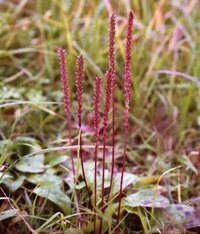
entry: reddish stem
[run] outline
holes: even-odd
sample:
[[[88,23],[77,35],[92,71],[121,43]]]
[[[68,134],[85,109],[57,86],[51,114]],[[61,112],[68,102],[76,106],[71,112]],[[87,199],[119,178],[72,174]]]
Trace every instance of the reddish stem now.
[[[86,188],[88,195],[89,202],[89,206],[93,205],[92,204],[91,196],[90,193],[89,186],[88,186],[86,177],[85,173],[84,164],[82,150],[82,136],[81,129],[79,129],[80,133],[80,152],[81,166],[82,171],[83,179],[85,183]]]
[[[93,100],[93,104],[94,120],[95,144],[94,159],[95,163],[94,180],[94,207],[96,210],[97,204],[97,170],[98,152],[99,139],[100,119],[100,115],[99,108],[101,92],[101,80],[103,80],[99,77],[96,77],[95,85],[94,89]],[[96,217],[95,215],[94,226],[94,232],[96,229]]]
[[[84,58],[81,54],[77,59],[76,66],[77,66],[76,75],[76,85],[77,91],[78,109],[77,113],[78,117],[78,122],[80,141],[80,152],[79,150],[80,156],[82,173],[88,195],[89,201],[89,202],[90,207],[92,203],[91,200],[90,191],[88,186],[86,177],[84,167],[84,163],[82,151],[82,135],[81,131],[82,121],[81,117],[82,115],[82,110],[83,96],[83,92],[84,74]]]
[[[62,82],[63,91],[64,97],[64,106],[66,118],[66,122],[69,133],[69,144],[71,145],[72,140],[71,127],[71,119],[70,112],[71,114],[70,106],[69,89],[68,79],[67,70],[66,57],[66,53],[65,49],[61,48],[57,48],[59,49],[57,50],[60,62],[60,78]],[[74,162],[72,154],[71,155],[71,156],[72,169],[73,173],[75,179],[75,169]]]
[[[127,33],[126,41],[125,56],[125,83],[124,87],[125,95],[125,102],[124,121],[124,147],[122,163],[121,175],[120,182],[119,202],[118,206],[117,221],[117,226],[119,223],[121,206],[122,195],[123,187],[123,181],[125,166],[126,155],[127,147],[127,142],[129,123],[128,119],[129,117],[130,100],[131,90],[131,74],[132,76],[131,69],[131,60],[132,40],[132,30],[134,18],[134,12],[130,10],[128,18]]]
[[[70,106],[69,89],[68,79],[67,70],[66,57],[66,53],[65,49],[61,48],[57,48],[59,49],[57,50],[60,62],[60,78],[62,82],[62,85],[64,97],[64,107],[66,118],[66,122],[69,133],[69,143],[71,146],[72,141],[71,126]],[[73,177],[74,183],[76,183],[75,172],[75,168],[74,161],[72,153],[72,151],[70,151],[71,160],[72,166]],[[76,189],[75,190],[75,201],[77,204],[77,212],[80,213],[79,208],[79,198]],[[79,218],[81,219],[82,217],[80,214]],[[79,224],[81,225],[81,221]]]
[[[110,107],[110,100],[112,100],[112,155],[111,170],[111,174],[110,185],[107,200],[108,203],[110,193],[112,186],[113,181],[114,165],[114,157],[115,151],[114,153],[115,141],[115,126],[114,109],[114,105],[115,75],[115,50],[114,46],[115,42],[115,30],[116,18],[114,14],[113,13],[110,17],[109,30],[109,38],[108,43],[109,41],[109,70],[106,76],[107,77],[106,86],[105,108],[104,111],[104,121],[103,126],[104,124],[103,133],[103,149],[102,170],[102,201],[101,208],[102,206],[102,211],[103,213],[105,209],[104,198],[104,194],[105,174],[105,163],[106,149],[107,138],[108,118],[108,114]],[[100,224],[99,233],[101,233],[102,226],[102,222],[103,220],[101,218]]]
[[[104,106],[103,125],[103,149],[102,168],[102,186],[101,190],[102,192],[101,209],[104,214],[105,209],[104,198],[104,194],[105,176],[105,166],[106,148],[107,139],[108,123],[108,118],[110,109],[111,93],[111,87],[113,79],[113,74],[111,70],[110,68],[106,73],[106,90]],[[102,228],[102,224],[103,220],[102,217],[100,221],[99,234],[101,234]]]
[[[116,17],[113,13],[110,17],[109,32],[109,68],[110,68],[113,75],[112,76],[113,78],[111,88],[112,88],[111,92],[112,108],[112,150],[111,169],[111,176],[109,190],[108,195],[109,193],[107,201],[109,200],[109,196],[112,188],[113,181],[114,167],[115,161],[114,157],[115,153],[115,33]]]
[[[107,73],[106,71],[106,89],[105,100],[104,107],[103,124],[103,150],[102,167],[102,199],[101,206],[103,213],[105,209],[104,198],[104,193],[105,175],[105,165],[106,147],[107,140],[108,122],[108,118],[110,109],[111,93],[111,87],[113,79],[113,74],[111,70],[110,69]]]
[[[113,75],[110,69],[106,72],[106,92],[104,105],[103,124],[103,149],[102,168],[102,173],[101,192],[101,211],[103,212],[105,211],[104,196],[104,192],[105,176],[105,172],[106,166],[105,168],[106,151],[106,147],[108,131],[108,116],[110,109],[111,90],[112,81],[113,79]],[[103,222],[102,218],[101,218],[99,230],[99,233],[101,233],[102,229],[102,222]]]

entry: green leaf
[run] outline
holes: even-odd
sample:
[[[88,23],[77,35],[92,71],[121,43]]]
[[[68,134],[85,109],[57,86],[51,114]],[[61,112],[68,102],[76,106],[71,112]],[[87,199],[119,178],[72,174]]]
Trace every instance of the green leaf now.
[[[7,183],[5,184],[9,187],[10,191],[14,192],[15,191],[20,188],[23,184],[25,179],[25,176],[20,176],[16,179],[14,179],[11,183]]]
[[[158,181],[161,176],[162,175],[155,175],[151,176],[146,176],[142,178],[140,178],[136,185],[138,187],[149,185],[153,184],[158,182]]]
[[[47,162],[48,166],[49,167],[53,167],[64,162],[68,159],[68,156],[57,156],[55,157],[54,157]]]
[[[84,163],[84,165],[85,173],[88,185],[93,191],[94,188],[94,162],[92,161],[88,161]],[[132,184],[135,184],[138,180],[138,176],[135,175],[130,173],[124,173],[123,184],[123,189]],[[114,175],[113,184],[113,188],[112,192],[114,193],[118,193],[120,190],[120,185],[121,173],[116,173],[118,174]],[[104,183],[105,188],[108,188],[110,185],[110,171],[106,170],[105,171],[105,185]],[[101,190],[102,176],[99,176],[98,174],[97,179],[98,189],[99,193]],[[85,183],[82,183],[77,186],[78,189],[83,188]],[[81,174],[81,167],[79,170],[79,174]]]
[[[130,207],[139,207],[139,206],[143,207],[147,207],[164,208],[169,207],[170,203],[168,199],[165,197],[156,193],[156,192],[150,189],[144,189],[128,196],[124,199],[124,205]]]
[[[15,209],[17,210],[13,209],[11,209],[1,212],[0,213],[0,221],[13,217],[15,217],[17,214],[19,210]]]
[[[30,89],[29,90],[26,94],[26,96],[29,100],[37,102],[40,101],[45,101],[46,99],[46,97],[42,95],[42,91],[34,88]]]
[[[186,222],[185,227],[189,229],[191,228],[195,228],[200,227],[200,217],[197,216],[199,215],[192,215],[194,216],[190,217],[188,221]]]
[[[1,89],[0,92],[0,99],[2,100],[9,99],[13,99],[11,98],[17,99],[21,98],[21,96],[19,90],[15,88],[8,85],[4,87],[6,88],[5,89]]]
[[[13,142],[11,140],[5,139],[7,140],[1,140],[0,143],[0,154],[2,154],[8,151],[8,152],[12,150],[13,146]]]
[[[15,140],[16,148],[16,149],[18,156],[21,156],[20,160],[15,166],[18,170],[22,172],[35,173],[39,173],[44,171],[45,169],[44,160],[44,156],[43,154],[39,154],[31,157],[23,156],[33,152],[37,152],[41,150],[41,148],[40,146],[34,138],[28,137],[19,137]]]
[[[5,140],[1,140],[0,143],[0,166],[1,166],[6,162],[8,162],[9,156],[12,151],[13,146],[13,142],[11,140],[7,140],[7,139]]]
[[[54,169],[48,169],[48,170],[41,174],[34,174],[28,177],[27,178],[28,181],[34,184],[39,185],[43,185],[47,186],[52,185],[56,186],[61,187],[62,183],[62,178],[59,176],[54,175],[55,171]]]
[[[93,191],[94,187],[94,163],[95,162],[87,160],[89,161],[84,162],[84,169],[87,182],[88,185]],[[85,182],[81,182],[77,185],[77,189],[81,189],[81,188],[85,187]],[[82,169],[80,164],[79,166],[78,175],[81,175],[82,177]],[[98,182],[100,182],[99,176],[97,179]]]
[[[84,226],[82,228],[84,234],[99,233],[99,229],[100,225],[103,225],[102,226],[101,234],[107,233],[108,229],[108,225],[105,219],[105,216],[103,216],[102,224],[101,224],[100,224],[100,220],[96,220],[96,229],[94,232],[94,222],[89,222]]]
[[[170,206],[165,209],[163,213],[164,213],[163,220],[165,220],[165,223],[174,223],[181,226],[186,223],[190,221],[190,220],[194,215],[195,211],[193,207],[187,205],[181,204],[171,204]]]
[[[92,161],[88,161],[84,162],[84,168],[86,177],[88,181],[88,182],[93,184],[94,180],[94,162]],[[80,165],[79,170],[79,174],[82,175],[82,170]]]
[[[69,214],[69,211],[71,204],[70,198],[63,192],[62,192],[58,186],[49,186],[51,187],[44,186],[40,186],[42,187],[38,187],[33,190],[34,193],[42,197],[46,198],[51,201],[55,204],[60,207],[60,208],[65,214]]]
[[[19,137],[14,140],[15,151],[16,151],[18,156],[20,157],[24,157],[23,156],[28,154],[32,152],[36,152],[41,150],[41,148],[36,139],[35,139],[31,137]]]
[[[14,192],[15,191],[21,187],[24,181],[25,177],[26,176],[20,176],[16,178],[15,178],[11,175],[8,173],[4,173],[4,174],[0,172],[0,184],[2,183],[6,185],[10,190],[10,191]]]
[[[16,169],[17,169],[22,172],[33,173],[39,173],[44,171],[45,169],[44,160],[44,156],[45,155],[41,154],[39,155],[38,155],[30,157],[25,157],[21,158],[21,160],[15,165]]]
[[[81,189],[85,187],[85,182],[83,181],[81,182],[80,182],[76,185],[76,189],[80,190]]]
[[[138,180],[138,176],[135,175],[130,173],[124,173],[123,184],[123,189],[124,189],[128,186],[132,184],[136,184]],[[118,193],[120,191],[120,187],[121,173],[117,173],[114,177],[113,188],[113,193]]]
[[[0,172],[0,185],[2,183],[6,184],[4,183],[11,182],[13,178],[9,173],[4,173]]]

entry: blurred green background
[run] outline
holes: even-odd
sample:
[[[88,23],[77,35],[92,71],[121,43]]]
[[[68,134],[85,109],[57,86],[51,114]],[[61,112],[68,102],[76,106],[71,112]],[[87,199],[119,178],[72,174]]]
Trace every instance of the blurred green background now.
[[[134,40],[132,65],[133,75],[133,86],[131,116],[132,133],[131,137],[134,143],[141,142],[152,137],[155,131],[161,139],[169,139],[168,146],[164,146],[164,151],[173,149],[181,151],[196,149],[199,136],[199,125],[198,121],[200,109],[199,90],[200,62],[199,64],[200,44],[199,36],[200,32],[200,5],[198,0],[107,0],[103,1],[93,0],[81,0],[77,1],[63,0],[0,0],[0,7],[1,12],[0,19],[0,98],[1,102],[0,116],[1,124],[0,133],[2,139],[13,139],[19,136],[32,136],[42,141],[45,145],[64,134],[64,115],[62,103],[62,92],[59,77],[59,68],[56,50],[60,45],[67,49],[68,70],[71,90],[71,100],[75,100],[75,61],[78,54],[82,53],[86,58],[85,75],[85,86],[84,103],[85,111],[91,111],[91,99],[93,83],[96,75],[103,75],[108,67],[108,16],[111,11],[117,15],[116,58],[116,74],[117,83],[116,100],[119,111],[123,109],[124,48],[127,14],[128,10],[134,9],[136,17],[134,28]],[[74,120],[76,117],[76,102],[72,101]],[[119,128],[122,121],[119,114]],[[155,148],[155,140],[151,146]]]

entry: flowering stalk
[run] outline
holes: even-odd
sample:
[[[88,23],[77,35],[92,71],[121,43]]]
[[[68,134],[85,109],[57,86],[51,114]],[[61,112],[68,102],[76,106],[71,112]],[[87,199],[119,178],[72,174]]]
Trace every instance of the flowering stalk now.
[[[106,147],[107,140],[108,124],[108,118],[110,109],[111,93],[111,86],[113,78],[112,75],[113,77],[112,71],[109,69],[106,73],[106,89],[104,105],[103,125],[103,149],[102,168],[102,184],[101,193],[102,191],[101,198],[101,209],[103,213],[105,210],[104,194],[105,176],[105,165]],[[103,233],[102,232],[102,224],[103,220],[102,217],[100,221],[99,234]]]
[[[99,141],[100,119],[100,115],[99,108],[101,92],[101,87],[102,79],[98,76],[97,75],[95,82],[94,92],[93,97],[93,105],[94,121],[94,125],[95,143],[94,159],[95,163],[94,180],[94,208],[98,207],[97,206],[97,166],[98,156],[97,158],[98,152]],[[95,216],[94,225],[94,230],[96,230],[96,218]]]
[[[70,106],[69,89],[68,78],[67,74],[66,61],[66,53],[65,49],[61,48],[57,48],[59,49],[57,50],[60,62],[60,76],[62,83],[64,98],[64,107],[66,118],[66,123],[68,128],[69,134],[69,143],[71,146],[71,140],[72,142],[71,135],[71,125]],[[71,154],[72,169],[74,177],[75,177],[75,170],[74,161],[72,156]]]
[[[130,100],[131,90],[131,75],[132,77],[131,68],[131,60],[132,40],[132,32],[134,17],[134,12],[130,10],[128,18],[127,31],[126,41],[125,54],[125,83],[124,87],[125,97],[125,101],[124,120],[124,144],[123,157],[121,173],[120,184],[119,200],[117,218],[117,226],[119,223],[120,214],[122,195],[123,185],[123,181],[125,166],[126,155],[127,147],[127,142],[129,123],[128,119],[129,117]]]
[[[113,79],[113,74],[111,70],[108,70],[106,73],[106,89],[105,98],[104,107],[103,124],[103,150],[102,167],[102,200],[101,204],[102,210],[103,212],[105,208],[104,203],[104,192],[105,174],[105,165],[106,147],[107,140],[108,122],[108,118],[110,109],[111,93],[111,87]]]
[[[115,159],[114,161],[115,149],[115,98],[114,100],[115,94],[115,32],[116,18],[115,14],[113,14],[110,16],[109,33],[109,69],[111,70],[112,76],[111,92],[112,110],[112,151],[111,170],[111,174],[109,191],[108,200],[112,187],[114,170]]]
[[[88,186],[84,168],[84,164],[82,150],[82,138],[81,127],[82,123],[81,119],[82,113],[83,93],[84,74],[84,58],[81,54],[77,59],[76,68],[77,66],[76,75],[76,84],[78,105],[78,109],[77,113],[78,119],[79,137],[79,142],[78,155],[80,156],[82,173],[88,195],[89,200],[89,204],[91,204],[91,200],[89,188]]]
[[[69,89],[68,78],[67,74],[66,59],[66,53],[65,49],[61,48],[58,48],[57,52],[59,57],[60,63],[60,76],[62,83],[64,98],[64,107],[66,118],[66,122],[69,133],[69,143],[71,146],[72,141],[71,126],[70,106]],[[74,183],[76,183],[75,174],[75,167],[73,157],[71,152],[71,158],[72,168]],[[79,198],[75,188],[75,202],[77,205],[77,212],[80,213],[79,208]],[[81,219],[81,214],[79,218]],[[81,225],[81,222],[78,224]]]

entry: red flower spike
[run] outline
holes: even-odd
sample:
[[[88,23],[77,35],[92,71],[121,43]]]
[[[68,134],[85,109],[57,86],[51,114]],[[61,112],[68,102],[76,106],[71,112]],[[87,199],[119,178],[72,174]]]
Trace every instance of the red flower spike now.
[[[114,160],[115,150],[115,98],[114,100],[115,96],[115,40],[116,28],[115,30],[116,22],[116,18],[115,14],[113,14],[110,16],[109,23],[109,67],[112,73],[112,80],[111,89],[112,87],[111,93],[112,111],[112,151],[111,170],[111,176],[109,189],[107,201],[108,202],[110,195],[109,197],[112,187],[114,170],[115,158]]]
[[[76,66],[77,67],[76,74],[76,86],[77,92],[78,108],[77,114],[78,116],[78,125],[80,129],[81,127],[81,117],[82,113],[83,93],[84,74],[84,58],[81,54],[77,59]]]
[[[67,127],[68,125],[70,131],[71,127],[71,123],[70,108],[69,88],[67,72],[66,63],[66,53],[65,49],[61,48],[60,48],[57,50],[60,62],[60,78],[62,82],[63,91],[64,97],[64,105],[66,117],[67,123]],[[70,139],[71,137],[71,132],[70,134]]]
[[[115,28],[116,22],[116,18],[115,14],[113,14],[110,16],[109,29],[109,69],[111,69],[114,74],[115,66],[115,35],[116,31]]]
[[[66,118],[67,125],[69,132],[69,142],[71,145],[71,119],[70,112],[71,114],[70,107],[69,89],[69,88],[67,72],[66,61],[66,53],[65,49],[61,48],[57,48],[59,49],[57,50],[60,62],[60,78],[62,82],[63,91],[64,97],[64,106]],[[75,169],[73,157],[71,157],[72,164],[72,168],[74,176],[75,176]]]

